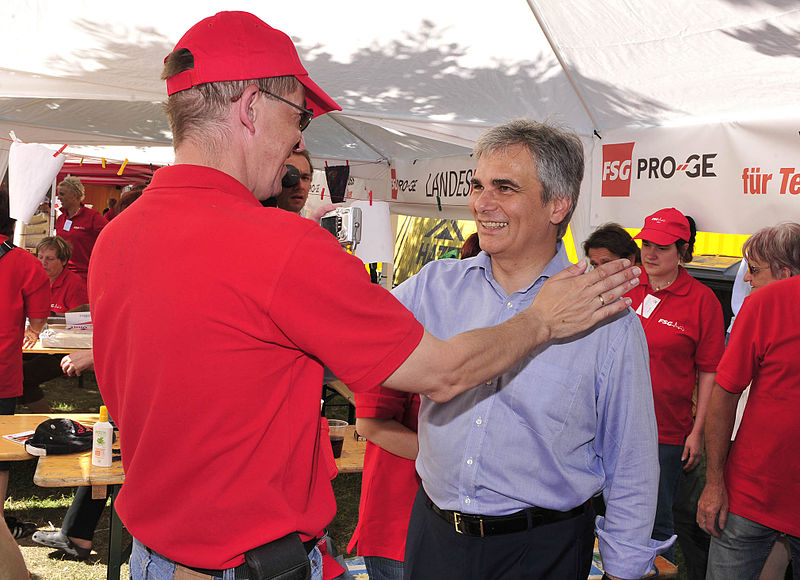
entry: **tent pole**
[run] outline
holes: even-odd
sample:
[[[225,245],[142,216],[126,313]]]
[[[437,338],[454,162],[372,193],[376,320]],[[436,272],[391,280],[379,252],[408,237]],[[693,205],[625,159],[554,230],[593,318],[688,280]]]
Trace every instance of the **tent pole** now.
[[[390,164],[390,159],[381,151],[375,146],[351,129],[347,127],[339,120],[335,114],[329,112],[328,117],[334,121],[346,131],[354,136],[358,139],[379,156],[382,160],[388,164]]]
[[[551,36],[547,27],[539,11],[535,5],[533,0],[526,0],[532,12],[548,42],[554,54],[577,96],[582,106],[593,124],[596,134],[601,128],[588,105],[580,89],[575,81]]]

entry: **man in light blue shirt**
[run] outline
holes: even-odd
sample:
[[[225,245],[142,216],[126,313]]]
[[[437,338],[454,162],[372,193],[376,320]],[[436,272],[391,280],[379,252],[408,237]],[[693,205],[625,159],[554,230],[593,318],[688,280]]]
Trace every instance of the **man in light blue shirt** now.
[[[660,543],[651,540],[658,482],[657,437],[645,336],[636,315],[629,309],[572,338],[552,340],[538,347],[510,370],[441,404],[423,398],[419,419],[419,453],[416,465],[423,483],[413,509],[406,548],[405,577],[410,579],[473,578],[519,578],[586,579],[590,568],[595,527],[605,568],[609,578],[638,578],[650,571],[656,554],[675,540]],[[433,261],[393,292],[430,332],[441,339],[472,329],[497,325],[529,307],[545,281],[568,265],[560,242],[577,202],[583,173],[583,147],[576,134],[524,119],[489,130],[475,143],[477,162],[470,202],[483,252],[471,259]],[[602,491],[607,513],[595,521],[590,499]]]

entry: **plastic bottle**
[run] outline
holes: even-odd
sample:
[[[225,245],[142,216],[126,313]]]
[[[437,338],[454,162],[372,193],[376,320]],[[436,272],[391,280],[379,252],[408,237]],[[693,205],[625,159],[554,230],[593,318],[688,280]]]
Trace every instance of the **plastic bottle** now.
[[[99,414],[100,418],[98,422],[94,424],[93,429],[92,465],[100,467],[111,467],[112,461],[113,427],[108,421],[108,412],[106,406],[101,406]]]

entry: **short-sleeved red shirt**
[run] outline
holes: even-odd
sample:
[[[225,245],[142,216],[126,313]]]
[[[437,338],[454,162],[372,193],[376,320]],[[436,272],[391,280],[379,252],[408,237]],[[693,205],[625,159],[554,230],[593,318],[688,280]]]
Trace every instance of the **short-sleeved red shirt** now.
[[[414,499],[420,484],[420,479],[416,473],[414,461],[397,456],[368,441],[366,448],[359,511],[359,521],[348,546],[348,553],[357,545],[359,556],[376,556],[402,561],[404,557],[407,530]],[[356,407],[358,417],[393,419],[416,432],[420,400],[418,395],[400,392],[383,387],[356,394]]]
[[[53,282],[50,287],[51,304],[50,310],[55,313],[63,313],[76,307],[88,304],[88,297],[85,280],[67,268],[64,268],[62,272]]]
[[[0,259],[0,398],[16,397],[22,394],[22,346],[26,318],[46,318],[49,314],[50,295],[49,281],[41,264],[31,253],[19,248],[14,248]],[[7,237],[0,235],[0,243],[6,242]]]
[[[69,242],[72,248],[71,257],[67,267],[86,280],[90,258],[94,245],[99,234],[108,222],[101,214],[91,208],[81,205],[79,211],[71,218],[67,218],[66,213],[62,213],[56,220],[56,233]]]
[[[125,480],[116,505],[123,522],[138,540],[169,558],[194,567],[224,569],[243,563],[243,552],[297,530],[305,540],[327,527],[335,512],[335,503],[320,436],[319,404],[325,364],[355,392],[377,386],[401,365],[421,340],[423,328],[391,294],[371,282],[361,262],[341,249],[333,236],[309,220],[283,210],[262,207],[249,190],[227,174],[202,166],[176,165],[158,170],[140,199],[113,220],[100,235],[90,265],[89,294],[93,312],[95,368],[103,398],[120,429]]]
[[[793,536],[800,536],[800,453],[796,450],[800,436],[800,289],[800,275],[787,280],[774,282],[750,295],[745,301],[735,321],[727,348],[718,367],[716,382],[731,393],[740,393],[752,382],[741,425],[726,463],[726,484],[731,512]]]
[[[647,338],[650,362],[650,369],[658,431],[659,443],[665,444],[682,445],[693,427],[692,403],[697,371],[714,372],[724,349],[724,326],[722,310],[719,301],[710,289],[693,278],[683,267],[679,267],[678,277],[669,287],[657,292],[650,286],[646,272],[640,275],[640,284],[626,295],[632,299],[631,306],[639,316]],[[660,301],[649,316],[645,316],[643,301],[650,294]]]

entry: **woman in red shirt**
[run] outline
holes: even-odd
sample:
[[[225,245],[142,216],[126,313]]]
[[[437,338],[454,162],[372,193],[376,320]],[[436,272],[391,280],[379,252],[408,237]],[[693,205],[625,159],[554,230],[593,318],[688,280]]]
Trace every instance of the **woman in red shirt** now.
[[[49,279],[50,291],[50,309],[52,313],[59,314],[88,303],[86,284],[82,278],[65,267],[70,258],[71,248],[63,238],[56,236],[43,239],[37,246],[37,255]],[[61,355],[37,354],[35,355],[26,355],[23,367],[23,392],[18,402],[26,405],[31,413],[49,413],[51,409],[39,384],[62,376]]]
[[[61,181],[58,185],[56,194],[61,204],[61,213],[56,220],[56,233],[67,241],[72,246],[72,253],[68,265],[69,269],[81,276],[86,281],[90,256],[99,233],[108,222],[102,215],[93,209],[84,205],[83,201],[85,193],[83,185],[77,177],[70,176]]]
[[[704,449],[703,432],[705,414],[714,380],[716,369],[724,348],[724,325],[721,305],[711,290],[690,276],[680,264],[691,261],[695,236],[694,222],[674,208],[665,208],[647,217],[643,229],[635,238],[642,240],[641,254],[643,269],[639,285],[628,294],[644,328],[649,347],[651,378],[658,429],[660,476],[657,507],[653,536],[657,540],[666,540],[674,534],[672,507],[679,488],[681,469],[692,471],[699,463]],[[698,390],[696,410],[693,418],[693,397],[696,384]],[[663,555],[674,562],[674,548]]]

